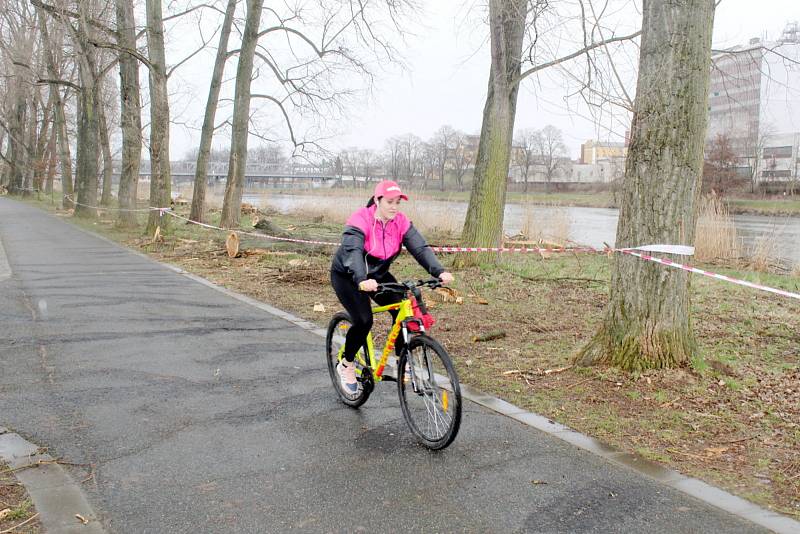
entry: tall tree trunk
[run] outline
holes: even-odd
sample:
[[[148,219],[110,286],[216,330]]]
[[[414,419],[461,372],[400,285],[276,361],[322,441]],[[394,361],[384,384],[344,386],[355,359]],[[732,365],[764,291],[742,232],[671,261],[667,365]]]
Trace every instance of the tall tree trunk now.
[[[706,130],[712,30],[716,0],[649,0],[643,4],[643,28],[638,82],[615,246],[622,248],[648,244],[693,244],[697,204],[702,173],[704,140]],[[579,364],[606,363],[630,370],[681,366],[687,363],[696,346],[691,326],[688,272],[670,269],[619,253],[614,260],[609,306],[601,329],[577,358]]]
[[[59,159],[60,159],[62,191],[62,205],[65,210],[73,207],[73,183],[71,157],[67,133],[64,103],[58,84],[50,84],[50,92],[54,98],[54,130],[57,135]],[[51,42],[46,17],[38,7],[37,12],[40,23],[39,25],[44,47],[45,59],[48,75],[51,79],[55,80],[60,78],[53,53],[55,43]]]
[[[207,171],[213,136],[215,118],[227,54],[227,48],[236,6],[237,0],[228,0],[222,27],[210,85],[209,92],[202,129],[195,174],[191,210],[189,218],[195,221],[204,222],[205,216],[205,199],[207,184]]]
[[[129,54],[121,52],[119,56],[120,84],[120,124],[122,132],[122,144],[121,165],[118,196],[119,206],[123,210],[119,212],[117,224],[124,227],[134,226],[137,222],[135,212],[128,211],[136,208],[139,174],[142,146],[142,133],[138,60]],[[121,47],[132,50],[136,48],[135,21],[132,2],[125,0],[116,0],[116,13],[118,42]]]
[[[53,185],[56,171],[57,159],[57,130],[54,122],[50,132],[50,136],[46,150],[48,163],[47,166],[45,189],[46,194],[52,196],[53,192]]]
[[[243,190],[247,156],[248,131],[251,93],[251,85],[254,55],[257,43],[263,0],[247,0],[247,16],[240,51],[237,71],[232,129],[232,139],[226,188],[221,219],[221,227],[232,228],[238,226],[241,212],[241,202]]]
[[[49,160],[47,151],[52,136],[50,134],[50,125],[52,121],[53,96],[52,91],[48,91],[48,98],[43,113],[41,125],[38,134],[36,146],[34,178],[34,189],[40,192],[44,190],[44,183]]]
[[[23,194],[27,196],[32,194],[34,189],[34,181],[36,166],[38,162],[36,158],[37,136],[37,128],[39,108],[39,100],[34,94],[30,99],[27,133],[24,170],[23,175]]]
[[[88,21],[91,16],[90,2],[78,2],[79,18],[75,35],[79,50],[78,59],[79,72],[81,83],[81,90],[79,94],[76,179],[77,199],[74,216],[93,218],[97,216],[97,200],[99,145],[98,89],[95,46],[89,43]]]
[[[60,170],[62,189],[62,208],[67,209],[74,207],[74,194],[72,164],[71,153],[69,143],[64,102],[61,97],[57,97],[55,105],[55,112],[56,126],[58,137],[58,151],[60,163]],[[60,92],[57,88],[53,89],[51,85],[51,89]]]
[[[171,200],[171,176],[169,152],[169,109],[161,0],[146,0],[147,38],[150,64],[149,79],[151,100],[150,105],[151,124],[150,137],[151,181],[150,192],[150,205],[156,207],[169,207]],[[165,230],[168,222],[158,211],[151,211],[146,230],[151,235],[159,225]]]
[[[78,115],[76,185],[77,193],[77,199],[75,209],[76,216],[93,218],[97,216],[98,156],[98,133],[99,123],[97,113],[97,102],[94,81],[89,79],[93,74],[89,72],[81,76],[83,82],[79,100]],[[81,70],[90,68],[86,59],[81,59],[88,64]]]
[[[23,193],[24,187],[25,150],[24,141],[24,130],[27,112],[27,101],[22,91],[18,88],[17,100],[12,112],[9,130],[9,149],[10,171],[10,191],[13,193]]]
[[[490,0],[491,69],[471,193],[461,242],[466,246],[497,246],[501,243],[509,166],[519,84],[512,81],[520,74],[521,65],[520,61],[522,49],[527,8],[527,0]],[[459,257],[459,262],[463,264],[477,262],[477,257]]]
[[[6,133],[5,129],[0,128],[0,186],[8,186],[10,178],[9,173],[9,167],[7,159],[8,155],[8,147],[6,150],[6,154],[3,154],[2,151],[4,144]]]
[[[103,174],[102,191],[100,203],[103,206],[110,206],[111,202],[112,182],[113,166],[107,120],[104,105],[103,99],[99,97],[98,106],[99,138],[102,150],[103,164]]]

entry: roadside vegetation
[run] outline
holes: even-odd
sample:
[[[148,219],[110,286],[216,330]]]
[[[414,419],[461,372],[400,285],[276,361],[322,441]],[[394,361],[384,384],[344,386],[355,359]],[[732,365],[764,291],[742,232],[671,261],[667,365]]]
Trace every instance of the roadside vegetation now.
[[[38,534],[43,531],[36,511],[25,489],[18,481],[8,466],[0,462],[0,532],[23,534]]]
[[[598,328],[608,298],[609,256],[567,253],[543,255],[506,255],[498,262],[457,270],[453,294],[433,293],[428,297],[438,322],[433,331],[452,354],[464,382],[616,446],[704,480],[787,515],[800,518],[800,368],[800,302],[701,277],[692,278],[692,315],[699,346],[689,365],[681,369],[627,373],[610,367],[574,368],[573,357]],[[238,257],[229,258],[225,245],[226,233],[184,224],[174,219],[156,241],[139,230],[120,230],[109,215],[95,221],[69,220],[140,251],[324,326],[339,305],[329,286],[328,273],[332,247],[290,244],[242,235]],[[800,291],[798,273],[774,272],[769,263],[744,257],[724,230],[730,223],[724,209],[709,201],[700,214],[698,242],[699,267],[792,291]],[[314,212],[311,205],[290,214],[244,208],[241,229],[274,235],[337,242],[346,208],[333,212]],[[431,244],[453,244],[458,240],[448,222],[431,220],[420,223]],[[401,256],[394,271],[398,277],[418,278],[422,273],[409,257]],[[538,222],[532,217],[523,230],[535,241]],[[216,225],[221,213],[212,207],[209,222]],[[473,341],[484,334],[492,334],[490,342]],[[178,206],[176,210],[186,216],[189,207]],[[550,233],[548,242],[558,242],[559,236]],[[559,228],[559,221],[550,221],[549,229]],[[388,326],[388,321],[377,326],[378,333]]]

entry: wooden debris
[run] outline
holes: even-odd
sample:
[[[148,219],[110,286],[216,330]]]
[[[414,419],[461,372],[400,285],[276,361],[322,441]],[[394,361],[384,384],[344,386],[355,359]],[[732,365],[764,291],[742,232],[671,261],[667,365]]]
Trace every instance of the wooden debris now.
[[[234,258],[238,256],[239,252],[239,245],[240,243],[238,235],[234,232],[231,232],[226,240],[226,247],[227,253],[230,258]]]
[[[472,341],[475,342],[483,342],[502,338],[506,338],[506,331],[493,331],[481,335],[473,336]]]

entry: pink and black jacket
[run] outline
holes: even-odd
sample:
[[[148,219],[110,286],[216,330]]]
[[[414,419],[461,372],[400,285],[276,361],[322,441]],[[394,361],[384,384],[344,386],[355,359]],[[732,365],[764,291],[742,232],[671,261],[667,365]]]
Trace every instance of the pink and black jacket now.
[[[398,212],[394,219],[385,223],[375,217],[377,205],[358,209],[347,220],[341,244],[334,257],[331,268],[333,272],[351,277],[356,285],[367,279],[375,279],[379,281],[387,274],[391,264],[405,246],[419,264],[433,276],[437,277],[445,271],[423,237],[404,214]]]

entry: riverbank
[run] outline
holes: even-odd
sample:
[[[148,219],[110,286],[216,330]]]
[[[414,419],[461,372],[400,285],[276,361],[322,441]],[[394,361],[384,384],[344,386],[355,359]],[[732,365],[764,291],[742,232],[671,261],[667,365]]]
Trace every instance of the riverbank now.
[[[507,203],[562,207],[619,208],[611,191],[559,192],[548,193],[540,192],[532,192],[526,193],[511,191],[507,193]],[[800,197],[795,199],[776,196],[771,199],[724,197],[723,200],[732,214],[792,217],[800,217]],[[314,196],[319,195],[334,195],[366,200],[371,194],[370,190],[358,189],[337,188],[333,189],[313,189],[309,190],[289,189],[285,190],[275,189],[259,190],[259,193],[269,194]],[[408,191],[418,200],[468,202],[470,193],[466,191],[445,191],[412,189]]]
[[[590,338],[600,323],[608,292],[609,258],[601,255],[534,256],[509,254],[498,264],[456,271],[455,291],[462,301],[428,294],[438,321],[432,333],[450,350],[463,381],[621,448],[642,455],[794,517],[800,517],[800,401],[800,303],[705,278],[693,278],[692,310],[700,349],[688,367],[678,370],[629,374],[608,368],[571,368],[571,356]],[[242,236],[241,256],[230,259],[225,251],[224,233],[173,222],[157,243],[137,230],[125,231],[114,228],[112,219],[104,216],[97,222],[69,220],[191,272],[325,326],[330,315],[340,307],[328,284],[331,247],[305,246]],[[323,216],[273,214],[266,214],[273,231],[299,238],[338,241],[341,226]],[[712,270],[793,291],[800,291],[800,278],[749,272],[713,265]],[[400,278],[420,276],[420,269],[404,254],[393,271]],[[472,341],[481,334],[501,331],[504,336],[485,342]],[[251,230],[255,215],[243,217],[243,228]],[[389,324],[384,320],[375,329],[382,332]],[[428,235],[433,242],[442,236]]]

